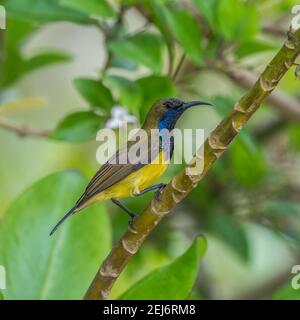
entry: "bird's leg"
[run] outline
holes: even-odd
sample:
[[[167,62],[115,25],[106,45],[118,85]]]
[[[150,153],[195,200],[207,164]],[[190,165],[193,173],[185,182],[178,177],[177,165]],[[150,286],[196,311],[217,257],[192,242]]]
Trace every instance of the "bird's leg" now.
[[[158,184],[157,184],[147,188],[143,190],[138,193],[134,194],[135,197],[140,196],[150,191],[156,190],[158,191],[165,187],[166,185],[162,183]]]
[[[294,72],[295,78],[300,80],[300,64],[296,63],[293,63],[296,67]]]
[[[128,214],[131,218],[131,220],[129,222],[130,225],[132,225],[134,221],[137,217],[138,215],[134,213],[126,207],[119,201],[115,199],[111,199],[111,201],[119,207]]]
[[[299,43],[299,41],[293,33],[292,27],[291,24],[288,33],[287,31],[287,36],[289,41],[293,42],[298,45]],[[294,63],[292,64],[296,66],[294,73],[295,77],[295,78],[300,80],[300,74],[299,76],[300,70],[300,64],[296,63]]]
[[[294,35],[293,30],[291,24],[287,33],[287,37],[289,41],[294,42],[296,44],[298,44],[298,40],[296,36]]]
[[[155,198],[158,202],[160,200],[161,192],[166,186],[167,185],[162,183],[158,189],[155,193]]]

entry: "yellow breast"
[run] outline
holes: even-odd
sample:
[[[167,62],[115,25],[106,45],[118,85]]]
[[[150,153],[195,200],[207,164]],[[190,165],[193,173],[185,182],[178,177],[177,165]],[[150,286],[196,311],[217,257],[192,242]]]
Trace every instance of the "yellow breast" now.
[[[146,165],[140,169],[132,173],[125,178],[114,185],[103,191],[90,200],[87,204],[91,204],[100,201],[115,198],[113,199],[118,199],[128,197],[138,193],[146,188],[150,186],[164,173],[168,166],[169,162],[167,161],[163,161],[162,153],[160,153],[153,163]]]

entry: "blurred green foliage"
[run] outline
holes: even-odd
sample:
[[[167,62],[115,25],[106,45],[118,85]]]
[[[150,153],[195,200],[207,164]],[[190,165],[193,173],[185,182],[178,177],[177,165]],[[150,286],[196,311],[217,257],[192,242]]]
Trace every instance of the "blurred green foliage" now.
[[[101,61],[102,68],[90,75],[77,75],[71,84],[86,105],[68,110],[52,131],[47,141],[67,147],[69,143],[74,144],[93,141],[98,130],[104,126],[114,106],[120,105],[136,116],[140,123],[144,120],[150,106],[157,98],[178,96],[188,100],[205,99],[213,102],[216,111],[199,117],[194,112],[181,126],[212,129],[214,123],[228,114],[243,91],[238,82],[233,83],[216,67],[230,61],[240,68],[260,72],[283,42],[283,38],[267,30],[266,26],[286,31],[291,17],[289,13],[296,1],[193,0],[189,1],[169,0],[120,1],[74,0],[2,0],[7,10],[7,30],[0,33],[1,66],[0,109],[7,101],[14,101],[15,96],[10,97],[10,91],[16,89],[35,71],[58,64],[62,65],[73,60],[72,54],[52,47],[32,54],[26,48],[39,33],[58,22],[67,22],[99,32],[99,39],[95,36],[91,42],[98,42],[102,35],[106,59]],[[205,298],[222,297],[218,292],[218,285],[228,278],[227,287],[237,285],[230,282],[232,270],[225,270],[224,261],[247,268],[248,272],[256,262],[254,251],[258,250],[249,239],[249,222],[260,226],[276,236],[284,245],[291,263],[299,259],[300,239],[299,161],[300,141],[299,122],[286,119],[283,127],[269,131],[268,122],[280,117],[268,102],[236,139],[225,156],[219,160],[201,183],[179,207],[171,218],[161,224],[122,275],[113,297],[124,299],[188,299],[190,295]],[[113,227],[109,224],[106,207],[100,204],[71,219],[53,239],[47,236],[51,227],[73,204],[88,181],[76,172],[63,171],[46,177],[35,183],[13,201],[0,224],[0,261],[7,269],[7,289],[0,293],[6,299],[81,299],[99,265],[111,247],[111,237],[115,242],[124,231],[128,220],[109,206]],[[300,293],[284,283],[278,292],[259,293],[260,284],[271,280],[264,274],[258,280],[248,282],[249,291],[256,282],[257,297],[272,297],[278,299],[299,299]],[[71,160],[64,162],[60,153],[50,156],[64,168],[86,161],[86,172],[92,172],[93,168],[82,154],[90,151],[85,143],[68,156]],[[201,260],[200,277],[198,277],[198,266],[206,247],[203,239],[199,238],[184,252],[195,236],[201,232],[208,236],[208,241],[218,239],[224,246],[217,251],[213,246]],[[291,72],[282,82],[281,89],[298,99],[299,86]],[[138,213],[152,197],[148,196],[126,200],[129,206]],[[164,178],[167,182],[180,168],[172,166]],[[10,172],[11,180],[23,180],[20,172]],[[209,267],[212,256],[218,258],[216,271]],[[11,116],[3,111],[1,118]],[[81,47],[81,38],[75,39]],[[56,92],[61,98],[64,91]],[[35,166],[34,157],[30,166]],[[173,219],[178,226],[172,225]]]
[[[160,37],[154,34],[146,33],[144,32],[139,34],[129,37],[112,41],[108,43],[108,47],[111,52],[116,56],[133,62],[137,64],[143,65],[147,67],[155,73],[160,73],[162,65],[162,47],[163,43]]]
[[[81,142],[87,141],[95,137],[96,134],[101,127],[101,121],[97,115],[91,112],[86,112],[82,111],[68,115],[61,123],[59,123],[57,127],[51,135],[52,138],[59,140],[67,141],[76,143]]]
[[[173,299],[174,300],[185,300],[189,295],[196,279],[200,259],[205,253],[207,244],[204,238],[198,237],[192,245],[184,254],[168,265],[152,272],[135,284],[126,292],[119,299],[128,300],[133,300],[137,298],[144,300],[150,299],[155,300]]]
[[[60,231],[56,238],[47,236],[51,227],[57,222],[63,212],[67,211],[73,205],[87,181],[80,174],[70,171],[53,174],[43,179],[24,192],[11,206],[5,216],[5,223],[1,224],[0,235],[0,260],[7,270],[7,290],[3,291],[5,299],[79,299],[84,295],[85,291],[97,270],[101,261],[111,246],[111,229],[105,208],[101,206],[88,209],[86,217],[78,215],[72,224]],[[76,239],[81,230],[89,230],[82,235],[80,241]]]

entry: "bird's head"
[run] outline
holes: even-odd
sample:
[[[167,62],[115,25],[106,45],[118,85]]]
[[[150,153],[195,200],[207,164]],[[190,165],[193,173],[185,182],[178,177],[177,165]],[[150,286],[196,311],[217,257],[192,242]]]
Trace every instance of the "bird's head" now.
[[[157,101],[152,107],[148,113],[144,126],[155,128],[172,130],[180,116],[188,109],[194,106],[211,105],[210,103],[202,101],[197,101],[185,102],[179,99],[175,98],[165,98]]]

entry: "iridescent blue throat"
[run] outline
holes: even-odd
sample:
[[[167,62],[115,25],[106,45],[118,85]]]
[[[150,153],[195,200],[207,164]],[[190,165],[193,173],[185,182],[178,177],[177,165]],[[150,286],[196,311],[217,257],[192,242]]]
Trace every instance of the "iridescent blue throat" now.
[[[169,109],[163,116],[159,121],[158,126],[158,127],[160,134],[160,138],[161,148],[163,152],[169,155],[169,160],[172,157],[174,148],[174,140],[173,136],[170,136],[170,132],[174,129],[176,123],[182,113],[181,111],[173,109]]]
[[[180,109],[180,111],[175,109],[171,109],[167,111],[159,121],[158,126],[159,130],[165,129],[170,130],[174,129],[176,122],[181,115],[182,113]]]

